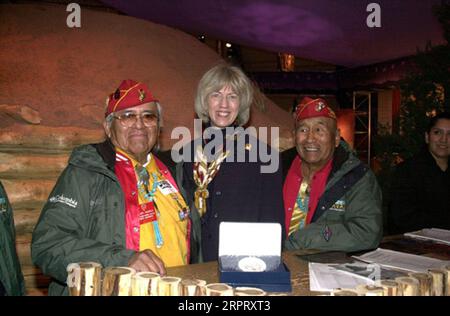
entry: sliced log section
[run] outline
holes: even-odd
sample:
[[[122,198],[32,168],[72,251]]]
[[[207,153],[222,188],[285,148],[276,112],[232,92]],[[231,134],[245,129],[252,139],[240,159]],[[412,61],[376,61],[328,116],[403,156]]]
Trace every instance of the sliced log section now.
[[[204,296],[206,295],[206,291],[205,287],[206,285],[206,281],[202,280],[194,279],[183,279],[180,284],[181,292],[181,296]]]
[[[131,292],[131,284],[132,276],[137,272],[133,269],[128,267],[109,267],[104,270],[104,275],[102,289],[102,296],[129,296]]]
[[[383,296],[383,288],[379,286],[373,285],[361,285],[357,286],[356,290],[359,296]]]
[[[161,277],[159,284],[159,290],[158,288],[159,296],[180,296],[180,286],[181,278],[175,277],[167,276],[165,277]]]
[[[399,296],[418,296],[419,294],[419,281],[416,279],[412,277],[398,277],[394,279],[398,284],[398,292]]]
[[[419,296],[429,296],[431,295],[432,281],[432,277],[430,274],[426,273],[410,273],[409,275],[419,281]]]
[[[67,284],[70,296],[100,296],[101,290],[101,282],[102,268],[101,264],[94,262],[83,262],[81,263],[72,263],[67,266],[68,277],[67,278]]]
[[[258,288],[250,287],[237,287],[234,292],[234,295],[237,296],[265,296],[268,294],[263,290]]]
[[[398,296],[398,283],[392,280],[382,280],[378,282],[379,286],[383,288],[383,296]]]
[[[228,285],[224,283],[214,283],[206,285],[206,295],[209,296],[233,296],[234,292],[233,288]]]
[[[158,296],[158,291],[160,276],[159,274],[151,272],[140,272],[133,275],[132,279],[131,296]]]
[[[355,290],[347,289],[344,289],[340,290],[335,290],[332,292],[332,296],[358,296],[358,294]]]
[[[445,278],[446,272],[443,270],[435,269],[431,269],[427,272],[431,275],[432,279],[431,296],[444,296],[445,292]]]
[[[446,296],[450,296],[450,265],[449,265],[444,268],[445,274],[445,294]]]

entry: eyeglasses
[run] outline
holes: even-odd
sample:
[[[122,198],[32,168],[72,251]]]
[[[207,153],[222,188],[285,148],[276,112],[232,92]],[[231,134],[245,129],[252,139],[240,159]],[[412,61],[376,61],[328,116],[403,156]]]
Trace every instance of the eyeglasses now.
[[[217,102],[222,103],[224,96],[225,95],[220,92],[212,92],[209,96],[210,100]],[[229,94],[226,94],[225,97],[227,101],[228,102],[236,103],[239,99],[238,95],[233,93]]]
[[[151,127],[156,126],[159,120],[159,118],[156,114],[152,113],[145,112],[140,114],[138,114],[130,112],[126,112],[126,113],[112,116],[117,119],[118,119],[122,126],[126,127],[130,127],[136,123],[138,118],[142,119],[143,124],[147,127]]]

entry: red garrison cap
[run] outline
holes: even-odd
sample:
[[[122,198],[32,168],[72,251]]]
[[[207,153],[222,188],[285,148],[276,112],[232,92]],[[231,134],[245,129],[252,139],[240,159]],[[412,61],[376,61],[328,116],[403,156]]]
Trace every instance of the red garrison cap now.
[[[147,103],[152,102],[158,102],[158,100],[154,98],[152,94],[148,88],[144,83],[138,82],[131,80],[123,80],[119,87],[114,93],[110,94],[107,100],[107,106],[105,116],[107,116],[112,113],[118,111],[137,106]]]
[[[309,118],[316,117],[328,117],[336,120],[336,116],[333,110],[330,108],[325,100],[321,98],[313,99],[309,97],[304,97],[301,101],[296,108],[296,121],[298,121]]]

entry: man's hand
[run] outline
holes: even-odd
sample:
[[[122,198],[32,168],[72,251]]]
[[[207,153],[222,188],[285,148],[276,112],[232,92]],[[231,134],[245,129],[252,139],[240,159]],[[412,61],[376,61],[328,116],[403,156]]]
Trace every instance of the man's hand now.
[[[128,262],[128,266],[134,269],[138,272],[144,272],[148,271],[151,272],[155,272],[163,276],[166,274],[165,266],[162,260],[155,254],[149,249],[143,251],[135,253]]]

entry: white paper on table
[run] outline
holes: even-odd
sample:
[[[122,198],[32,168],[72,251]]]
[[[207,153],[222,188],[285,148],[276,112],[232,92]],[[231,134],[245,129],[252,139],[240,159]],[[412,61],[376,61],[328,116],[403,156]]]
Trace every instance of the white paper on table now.
[[[429,240],[445,244],[450,245],[450,230],[441,229],[435,228],[426,228],[421,230],[413,232],[406,233],[403,235],[417,239],[425,240]]]
[[[369,278],[364,277],[359,275],[344,271],[335,269],[333,266],[338,266],[335,264],[327,264],[309,262],[309,269],[310,291],[331,291],[335,289],[348,288],[355,288],[359,285],[373,285],[375,282]]]
[[[438,269],[442,268],[450,263],[449,261],[441,260],[418,255],[415,255],[391,250],[379,248],[374,251],[366,253],[360,256],[352,256],[355,258],[362,261],[370,263],[375,263],[387,268],[391,268],[409,271],[414,272],[427,272],[428,269]]]

